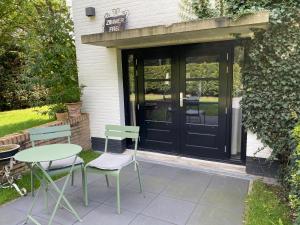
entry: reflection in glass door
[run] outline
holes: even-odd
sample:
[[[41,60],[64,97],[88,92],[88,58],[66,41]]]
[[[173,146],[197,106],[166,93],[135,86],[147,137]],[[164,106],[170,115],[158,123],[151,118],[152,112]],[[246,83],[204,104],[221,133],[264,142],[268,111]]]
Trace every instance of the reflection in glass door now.
[[[229,157],[226,145],[228,140],[228,125],[227,108],[230,104],[229,85],[232,74],[232,64],[230,66],[227,48],[223,47],[204,47],[200,45],[196,46],[179,46],[151,49],[144,49],[136,50],[135,61],[129,57],[129,74],[132,78],[129,85],[130,89],[136,90],[136,94],[130,91],[130,109],[136,108],[136,114],[130,113],[135,116],[130,117],[130,125],[135,123],[131,121],[136,117],[137,125],[139,125],[141,130],[140,135],[140,147],[149,150],[188,155],[191,156],[223,159]]]
[[[182,121],[181,124],[181,152],[185,154],[196,156],[217,158],[221,158],[225,156],[225,137],[225,122],[223,114],[225,112],[222,106],[227,104],[223,102],[226,98],[220,98],[227,93],[223,93],[226,82],[221,82],[224,75],[222,68],[222,56],[220,53],[212,54],[198,52],[194,52],[190,56],[188,50],[181,60],[182,66],[180,77],[180,108]]]
[[[172,59],[169,57],[145,58],[141,61],[143,62],[143,87],[140,94],[143,95],[143,101],[141,112],[141,136],[141,145],[145,148],[163,151],[171,152],[175,150],[174,135],[174,128],[172,114],[172,74],[171,63]]]

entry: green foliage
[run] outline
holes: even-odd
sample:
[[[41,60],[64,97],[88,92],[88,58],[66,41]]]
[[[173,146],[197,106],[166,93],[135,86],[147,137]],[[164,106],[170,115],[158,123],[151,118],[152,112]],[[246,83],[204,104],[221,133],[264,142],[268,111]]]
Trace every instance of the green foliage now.
[[[281,14],[280,12],[283,8],[288,7],[290,7],[299,8],[300,4],[300,2],[299,1],[289,0],[259,0],[261,1],[253,0],[226,0],[227,8],[227,14],[236,18],[244,15],[254,13],[258,11],[264,10],[268,10],[272,13],[277,14],[277,13]]]
[[[65,104],[61,103],[57,103],[59,104],[55,104],[50,106],[48,112],[47,110],[47,114],[51,117],[55,117],[55,114],[58,113],[62,113],[67,112],[67,108]]]
[[[289,181],[290,187],[290,191],[289,198],[291,205],[291,206],[295,211],[297,218],[298,222],[300,222],[300,124],[298,124],[295,128],[293,132],[293,135],[297,143],[298,143],[292,155],[291,154],[290,173]]]
[[[27,60],[28,66],[26,71],[33,79],[34,83],[44,86],[48,90],[47,101],[48,104],[56,103],[75,102],[80,100],[80,87],[78,87],[77,69],[74,39],[71,34],[73,31],[73,24],[68,11],[65,1],[46,0],[33,3],[34,10],[36,13],[35,22],[37,26],[35,30],[27,35],[28,42],[26,42],[26,46],[28,58]]]
[[[27,78],[23,71],[26,59],[26,55],[24,53],[25,49],[23,45],[25,31],[25,27],[29,26],[26,22],[28,16],[24,12],[31,14],[27,6],[27,1],[17,0],[4,0],[0,2],[0,79],[1,83],[0,96],[0,110],[5,110],[28,107],[30,102],[38,100],[42,101],[46,93],[45,90],[37,86],[32,86],[32,88],[28,88],[26,84]],[[34,26],[31,23],[30,26]]]
[[[280,21],[273,21],[267,31],[257,31],[255,34],[255,39],[249,43],[248,52],[248,59],[243,70],[243,77],[244,93],[242,102],[243,118],[244,124],[247,128],[256,133],[263,143],[267,145],[273,149],[273,157],[277,157],[282,164],[286,165],[291,150],[290,143],[290,132],[295,125],[300,114],[300,100],[299,96],[300,76],[300,34],[299,25],[300,19],[297,8],[286,8],[282,13]]]
[[[191,7],[198,18],[210,18],[214,17],[223,16],[226,14],[227,4],[226,5],[226,0],[213,0],[215,1],[209,0],[191,0],[190,3]],[[185,4],[190,4],[186,2]]]
[[[282,195],[283,191],[280,187],[276,186],[268,185],[258,180],[253,183],[252,189],[247,199],[246,204],[245,221],[244,225],[267,225],[271,224],[282,225],[288,225],[292,224],[290,216],[290,210],[287,203]]]
[[[217,13],[216,8],[215,10],[211,4],[211,1],[207,0],[192,0],[192,6],[195,12],[199,18],[207,18],[216,17],[217,15]]]
[[[2,86],[0,92],[0,110],[6,110],[12,108],[22,108],[31,105],[43,105],[47,103],[56,103],[79,100],[80,98],[80,88],[78,87],[77,72],[75,49],[73,34],[73,25],[65,0],[3,0],[0,3],[0,79]]]

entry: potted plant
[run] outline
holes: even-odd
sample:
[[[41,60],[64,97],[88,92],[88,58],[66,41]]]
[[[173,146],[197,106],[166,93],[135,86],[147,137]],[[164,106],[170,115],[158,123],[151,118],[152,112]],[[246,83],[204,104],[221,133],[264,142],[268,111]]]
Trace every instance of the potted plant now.
[[[69,116],[70,117],[72,118],[77,117],[81,115],[81,110],[82,102],[80,101],[80,97],[81,99],[83,88],[86,87],[82,85],[80,86],[76,86],[68,87],[64,92],[64,100],[66,103],[67,108]]]
[[[53,116],[53,117],[55,116],[57,120],[64,121],[68,119],[68,114],[66,105],[62,103],[60,103],[50,106],[50,108],[48,112],[49,116]]]

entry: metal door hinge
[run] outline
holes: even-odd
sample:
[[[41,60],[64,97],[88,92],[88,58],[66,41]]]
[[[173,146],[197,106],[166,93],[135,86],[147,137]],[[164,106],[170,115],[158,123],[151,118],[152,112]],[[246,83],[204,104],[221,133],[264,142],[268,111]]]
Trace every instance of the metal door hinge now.
[[[138,103],[137,105],[137,110],[141,109],[140,108],[140,105]]]
[[[227,146],[225,144],[224,149],[225,154],[227,151]]]
[[[229,53],[228,52],[226,57],[228,62],[229,58]]]
[[[226,116],[228,113],[228,108],[226,106],[225,111]]]
[[[226,73],[229,73],[229,66],[227,66],[226,69]]]

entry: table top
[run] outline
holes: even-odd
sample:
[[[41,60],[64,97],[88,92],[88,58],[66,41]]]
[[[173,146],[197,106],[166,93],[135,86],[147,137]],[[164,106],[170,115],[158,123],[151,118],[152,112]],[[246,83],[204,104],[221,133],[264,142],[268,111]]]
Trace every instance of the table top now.
[[[34,147],[18,152],[14,157],[17,161],[26,162],[46,162],[51,161],[68,158],[76,155],[81,152],[82,148],[81,146],[73,144],[49,144],[51,145],[46,145]]]

